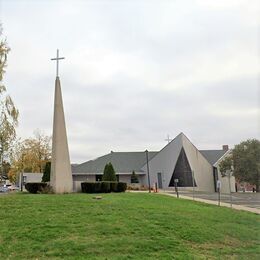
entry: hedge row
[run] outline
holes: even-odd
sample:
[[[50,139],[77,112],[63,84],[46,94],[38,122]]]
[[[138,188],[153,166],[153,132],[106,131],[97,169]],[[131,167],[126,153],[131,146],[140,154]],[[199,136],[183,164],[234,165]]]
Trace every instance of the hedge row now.
[[[123,182],[113,182],[104,181],[100,182],[82,182],[81,184],[82,192],[85,193],[102,193],[119,192],[125,192],[127,188],[127,184]]]
[[[85,193],[101,193],[120,192],[125,192],[127,188],[127,184],[122,182],[115,182],[104,181],[100,182],[82,182],[81,184],[82,192]],[[48,187],[47,183],[41,182],[35,182],[33,183],[26,183],[25,187],[28,192],[34,194],[44,192]]]
[[[39,182],[34,182],[36,183],[26,183],[25,186],[26,190],[30,193],[34,193],[35,194],[42,191],[43,190],[47,187],[47,183],[41,182],[37,183]]]

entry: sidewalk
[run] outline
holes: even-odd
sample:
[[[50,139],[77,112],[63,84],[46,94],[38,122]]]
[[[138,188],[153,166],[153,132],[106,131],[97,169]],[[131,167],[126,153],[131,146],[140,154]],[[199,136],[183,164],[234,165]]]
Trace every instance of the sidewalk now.
[[[252,208],[240,205],[234,204],[232,205],[232,209],[248,211],[253,213],[260,214],[260,210],[256,208]],[[198,198],[195,197],[194,200],[195,201],[201,202],[214,205],[218,205],[218,201],[209,200]],[[160,192],[156,194],[158,194],[175,197],[177,197],[177,194],[172,194],[165,192],[160,191]],[[193,200],[193,197],[183,195],[179,195],[179,198],[182,199]],[[222,206],[230,208],[230,204],[228,203],[220,202],[220,206]]]

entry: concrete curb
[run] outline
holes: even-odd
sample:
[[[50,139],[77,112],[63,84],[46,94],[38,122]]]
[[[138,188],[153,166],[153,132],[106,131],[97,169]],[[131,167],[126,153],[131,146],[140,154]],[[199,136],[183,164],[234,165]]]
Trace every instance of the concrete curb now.
[[[259,214],[260,214],[260,210],[255,208],[252,208],[240,205],[234,204],[232,205],[232,209],[239,210],[247,211],[252,213]],[[214,205],[218,205],[218,201],[209,200],[197,198],[194,198],[194,201],[196,201],[200,202]],[[156,194],[158,194],[175,197],[177,197],[177,195],[175,194],[171,194],[164,192],[160,192]],[[192,200],[193,200],[193,198],[188,196],[183,195],[179,195],[179,198],[183,199]],[[220,202],[220,206],[231,208],[229,203]]]

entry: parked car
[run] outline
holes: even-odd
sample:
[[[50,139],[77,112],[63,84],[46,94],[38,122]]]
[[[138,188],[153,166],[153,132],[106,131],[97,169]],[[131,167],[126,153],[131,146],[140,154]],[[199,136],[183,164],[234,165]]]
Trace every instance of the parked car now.
[[[15,191],[19,190],[19,188],[13,185],[8,185],[7,187],[9,191]]]
[[[4,186],[0,186],[0,192],[8,192],[9,191],[8,187]]]
[[[0,192],[5,192],[14,191],[18,191],[19,189],[19,188],[13,185],[3,185],[5,186],[0,186]]]

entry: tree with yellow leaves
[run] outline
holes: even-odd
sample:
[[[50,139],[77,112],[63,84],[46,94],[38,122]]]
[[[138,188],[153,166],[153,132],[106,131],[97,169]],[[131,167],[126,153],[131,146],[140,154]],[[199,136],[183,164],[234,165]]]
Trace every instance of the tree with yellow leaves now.
[[[39,130],[34,131],[34,137],[29,138],[19,142],[17,142],[12,154],[11,161],[12,167],[12,171],[19,172],[28,172],[43,173],[46,163],[50,161],[51,155],[51,147],[50,145],[51,137],[46,135]]]
[[[18,124],[18,119],[19,113],[15,106],[13,101],[11,97],[6,92],[6,88],[3,83],[3,76],[5,72],[5,69],[7,65],[7,55],[10,50],[5,39],[2,39],[2,28],[0,23],[0,169],[1,167],[0,176],[0,183],[2,179],[4,174],[4,168],[3,164],[4,160],[9,156],[10,149],[16,137],[16,128]]]

